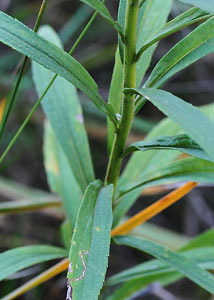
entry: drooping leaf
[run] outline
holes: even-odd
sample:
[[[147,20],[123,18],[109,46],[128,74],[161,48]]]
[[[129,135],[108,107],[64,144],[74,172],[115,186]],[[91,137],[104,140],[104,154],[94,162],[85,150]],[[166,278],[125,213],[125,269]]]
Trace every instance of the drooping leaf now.
[[[72,170],[73,174],[83,193],[84,192],[89,183],[94,180],[94,174],[91,157],[86,132],[84,126],[83,117],[81,108],[75,87],[64,79],[59,77],[55,81],[42,102],[42,106],[48,118],[67,159],[69,165]],[[33,76],[38,94],[40,97],[53,77],[54,74],[37,63],[33,62]],[[51,27],[47,26],[43,26],[39,31],[39,34],[44,38],[55,43],[58,47],[62,47],[58,37]]]
[[[183,39],[172,48],[158,63],[155,67],[145,84],[144,87],[159,87],[169,78],[177,72],[181,70],[204,56],[214,51],[214,44],[213,40],[214,34],[214,19],[213,17],[208,20],[199,26]]]
[[[214,159],[214,136],[210,133],[214,132],[214,123],[209,120],[199,109],[193,106],[168,92],[162,90],[154,89],[149,89],[145,88],[137,91],[131,90],[135,93],[139,95],[144,97],[151,102],[166,115],[171,119],[179,124],[182,129],[205,150],[211,159]]]
[[[214,13],[214,9],[213,2],[212,0],[178,0],[186,4],[189,4],[200,8],[208,12],[213,13]]]
[[[138,60],[144,51],[155,43],[168,36],[178,31],[183,28],[195,23],[205,20],[210,16],[209,14],[197,8],[193,8],[178,16],[174,19],[169,22],[159,31],[156,34],[149,38],[149,40],[145,41],[144,42],[144,43],[139,50],[136,56],[137,61]]]
[[[67,250],[60,248],[51,246],[39,245],[31,246],[21,247],[6,251],[0,254],[0,281],[15,273],[23,269],[39,263],[47,261],[58,258],[67,257]]]
[[[128,147],[125,151],[123,155],[124,156],[131,153],[136,151],[159,150],[169,149],[173,150],[177,150],[192,156],[198,157],[198,158],[210,161],[212,161],[204,150],[187,135],[185,134],[179,134],[181,135],[171,136],[167,136],[159,137],[155,139],[146,141],[140,141],[133,144]]]
[[[142,188],[146,186],[150,186],[172,182],[191,181],[209,183],[214,183],[214,163],[207,161],[195,158],[187,158],[189,159],[184,159],[176,161],[170,163],[164,167],[162,167],[159,171],[157,170],[153,173],[145,174],[143,181],[136,182],[131,184],[127,184],[126,186],[121,186],[121,194],[125,194],[140,187]]]
[[[152,151],[142,152],[137,152],[133,154],[125,168],[120,179],[118,186],[118,190],[123,186],[136,182],[145,180],[144,179],[145,174],[152,172],[154,173],[157,170],[165,166],[165,165],[179,157],[180,153],[179,151],[163,150],[162,151],[154,150]],[[121,197],[114,209],[114,227],[128,210],[137,198],[142,192],[142,187],[139,188]],[[171,136],[183,133],[181,129],[176,123],[169,119],[164,119],[156,125],[152,131],[148,134],[145,140],[150,140],[162,135],[167,135]],[[213,120],[214,112],[214,106],[212,103],[211,105],[207,105],[200,108],[201,111],[206,114],[209,118]]]
[[[69,258],[72,264],[72,269],[68,274],[72,288],[72,300],[97,300],[100,292],[105,276],[108,259],[110,242],[110,235],[112,220],[112,207],[113,185],[102,187],[102,183],[100,181],[92,182],[87,189],[80,208],[72,240]]]
[[[78,211],[81,201],[83,194],[74,176],[67,159],[63,152],[61,147],[57,140],[55,135],[49,123],[45,123],[45,127],[44,144],[43,148],[45,169],[50,189],[58,194],[62,197],[63,207],[64,205],[64,211],[68,218],[73,228],[74,228],[76,221]]]
[[[148,285],[157,281],[163,286],[170,284],[182,278],[184,276],[178,272],[172,271],[168,271],[164,270],[164,263],[156,260],[151,260],[153,261],[146,262],[119,273],[109,278],[106,284],[116,284],[116,282],[121,282],[125,280],[126,282],[115,291],[107,300],[115,300],[119,299],[124,300],[138,291],[144,288]],[[213,247],[214,243],[214,230],[212,229],[201,234],[188,243],[179,250],[182,251],[182,255],[186,255],[198,263],[202,268],[209,269],[209,266],[213,265],[214,261],[214,251]],[[194,250],[195,251],[185,251],[188,250]],[[167,268],[172,269],[171,266]],[[141,227],[143,227],[147,224],[145,224]]]
[[[118,23],[113,19],[109,11],[106,7],[101,1],[97,0],[80,0],[85,3],[97,11],[108,23],[112,25],[112,26],[120,35],[123,40],[124,40],[124,35],[122,29]]]
[[[181,273],[200,286],[212,294],[214,293],[214,276],[210,273],[204,270],[200,267],[190,258],[185,257],[181,254],[174,252],[168,248],[164,247],[160,245],[145,239],[128,236],[121,236],[115,238],[116,243],[121,244],[119,245],[124,245],[135,248],[139,250],[147,253],[155,257],[162,262],[170,266],[175,270]],[[214,254],[213,247],[211,251],[212,259]]]
[[[17,51],[27,56],[36,62],[42,65],[46,68],[59,75],[72,83],[76,87],[80,89],[84,93],[92,100],[97,107],[110,117],[110,119],[116,122],[116,118],[114,113],[110,106],[104,102],[100,95],[99,96],[97,85],[87,71],[72,57],[61,49],[41,37],[23,24],[4,13],[0,11],[0,41],[5,44],[11,47]]]
[[[147,276],[157,275],[161,276],[161,274],[169,272],[172,273],[174,272],[174,268],[166,263],[161,261],[156,260],[152,260],[147,262],[140,264],[127,270],[121,272],[109,278],[106,283],[108,285],[113,285],[135,279],[142,278],[144,277],[146,279]],[[181,253],[184,258],[190,259],[196,263],[199,266],[204,269],[213,268],[214,264],[214,247],[203,247],[199,248],[186,251]]]

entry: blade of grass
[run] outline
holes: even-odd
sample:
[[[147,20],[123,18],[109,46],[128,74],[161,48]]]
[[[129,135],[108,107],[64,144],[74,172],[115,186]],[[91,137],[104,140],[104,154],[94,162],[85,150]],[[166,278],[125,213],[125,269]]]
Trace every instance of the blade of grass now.
[[[31,118],[33,114],[38,107],[41,102],[46,95],[48,91],[54,82],[58,75],[56,74],[55,74],[45,90],[37,101],[28,115],[20,127],[3,153],[0,158],[0,165],[4,159],[19,137]],[[98,13],[96,12],[95,12],[83,30],[72,47],[68,53],[71,55],[74,51],[82,39],[85,35],[88,30],[96,17]],[[102,2],[104,3],[106,1],[105,0]]]
[[[186,183],[186,184],[170,193],[162,198],[158,201],[148,207],[140,212],[123,224],[119,226],[112,230],[111,235],[112,236],[114,236],[128,233],[129,232],[136,227],[146,221],[150,219],[174,203],[179,200],[193,189],[199,183],[191,182]]]
[[[4,97],[2,100],[1,98],[0,105],[0,124],[2,121],[3,117],[6,103],[6,99]]]
[[[5,109],[4,109],[2,121],[0,127],[0,139],[1,139],[10,113],[12,109],[19,87],[21,83],[24,72],[27,65],[28,59],[28,57],[25,57],[20,69],[15,85],[11,93],[7,99]],[[45,10],[48,0],[43,0],[39,11],[35,25],[33,30],[36,32],[38,31],[42,18],[44,14]]]

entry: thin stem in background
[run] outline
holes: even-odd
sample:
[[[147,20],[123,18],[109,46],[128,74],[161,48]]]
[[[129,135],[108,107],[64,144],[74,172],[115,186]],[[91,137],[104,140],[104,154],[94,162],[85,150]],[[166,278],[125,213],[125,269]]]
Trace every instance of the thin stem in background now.
[[[39,105],[46,95],[48,91],[54,82],[58,75],[59,74],[55,74],[45,90],[41,96],[37,101],[21,126],[3,153],[0,158],[0,163],[2,163],[2,162],[15,143],[30,120],[33,114],[38,107]],[[91,25],[96,17],[98,13],[96,12],[95,12],[83,30],[76,41],[73,46],[68,53],[71,55],[74,51],[78,45],[85,35]],[[102,2],[104,3],[106,1],[105,0]]]
[[[28,62],[28,57],[26,56],[22,64],[14,87],[6,102],[6,105],[5,110],[3,114],[3,117],[0,128],[0,140],[2,136],[8,119],[16,98],[18,90],[20,86],[24,72]],[[43,0],[38,14],[36,22],[34,27],[34,31],[37,32],[41,23],[42,17],[43,17],[48,0]]]

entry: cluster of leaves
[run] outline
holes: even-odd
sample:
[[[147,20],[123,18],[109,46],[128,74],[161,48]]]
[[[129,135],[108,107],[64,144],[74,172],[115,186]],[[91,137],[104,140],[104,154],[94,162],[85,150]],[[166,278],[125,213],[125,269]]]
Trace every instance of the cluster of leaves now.
[[[125,27],[127,6],[133,1],[120,0],[117,22],[113,19],[105,5],[98,0],[83,0],[105,19],[118,33],[118,47],[115,58],[115,63],[108,103],[103,100],[93,79],[83,66],[71,56],[62,49],[62,44],[54,30],[48,26],[43,26],[37,34],[23,24],[0,11],[0,41],[33,60],[32,68],[35,85],[40,98],[16,136],[18,136],[43,98],[42,105],[48,120],[45,124],[44,147],[45,166],[50,189],[61,196],[68,226],[63,227],[67,245],[71,237],[69,228],[74,228],[69,257],[72,267],[68,275],[73,290],[72,299],[84,299],[93,300],[98,299],[104,281],[107,266],[112,228],[116,227],[145,187],[173,182],[190,181],[214,183],[214,137],[210,134],[214,132],[213,113],[213,105],[204,106],[199,109],[160,88],[170,77],[206,55],[214,51],[214,12],[209,0],[198,1],[182,0],[182,2],[196,5],[166,24],[173,0],[165,0],[164,5],[158,0],[148,0],[140,2],[137,29],[136,54],[134,58],[136,65],[136,86],[124,89],[123,54],[126,43]],[[150,254],[158,259],[145,263],[109,278],[104,287],[125,283],[111,296],[100,295],[106,299],[124,299],[154,281],[160,281],[164,286],[185,276],[209,292],[214,293],[214,277],[207,270],[214,268],[213,231],[209,231],[206,235],[202,235],[177,253],[152,241],[133,236],[116,237],[114,241],[119,244],[129,246]],[[168,117],[159,123],[148,135],[145,140],[131,145],[122,153],[121,157],[134,152],[120,178],[117,187],[96,179],[94,171],[77,90],[81,90],[108,118],[108,151],[112,152],[114,136],[120,126],[118,115],[121,111],[124,95],[135,95],[135,114],[149,101]],[[0,255],[0,278],[3,279],[22,269],[43,261],[68,256],[68,250],[47,246],[31,246],[10,250]],[[147,70],[158,41],[189,25],[199,23],[197,27],[163,56],[154,68],[149,77],[142,86],[142,81]],[[177,160],[181,152],[195,157]],[[49,201],[42,199],[38,205],[50,205]],[[68,267],[67,259],[61,271]],[[54,201],[53,206],[59,205],[59,201]],[[2,211],[7,209],[2,204]]]

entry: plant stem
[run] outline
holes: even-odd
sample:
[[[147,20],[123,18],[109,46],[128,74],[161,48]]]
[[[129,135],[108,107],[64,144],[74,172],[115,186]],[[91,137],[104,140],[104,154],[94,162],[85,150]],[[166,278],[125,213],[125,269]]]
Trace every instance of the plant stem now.
[[[8,118],[13,106],[22,78],[26,67],[28,62],[28,57],[24,57],[24,60],[21,66],[15,85],[11,94],[8,98],[3,117],[1,124],[0,131],[0,138],[1,138],[7,122]],[[36,22],[34,27],[34,31],[37,32],[39,28],[42,18],[44,14],[45,10],[48,0],[43,0],[38,14]]]
[[[121,154],[123,153],[126,143],[127,138],[130,131],[134,115],[134,95],[125,95],[123,98],[121,120],[119,127],[115,135],[114,141],[107,169],[106,175],[105,184],[109,184],[113,183],[116,190],[116,188],[118,179],[120,171],[122,160]],[[139,7],[139,0],[127,0],[126,16],[125,31],[125,38],[126,42],[124,46],[124,88],[135,88],[136,84],[136,63],[134,60],[136,53],[136,42],[137,22]]]

